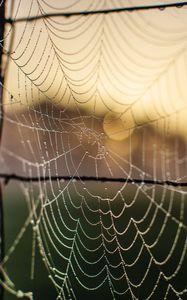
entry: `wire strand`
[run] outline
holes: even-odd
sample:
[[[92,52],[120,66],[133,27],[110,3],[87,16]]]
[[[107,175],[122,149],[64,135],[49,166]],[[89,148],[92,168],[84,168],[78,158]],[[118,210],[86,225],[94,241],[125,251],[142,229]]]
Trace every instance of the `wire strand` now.
[[[107,9],[103,9],[86,11],[74,11],[70,12],[50,13],[36,16],[32,16],[27,18],[26,17],[16,18],[18,19],[6,18],[4,22],[11,23],[26,22],[24,21],[31,22],[37,20],[44,19],[52,17],[67,17],[83,15],[85,16],[89,15],[100,14],[106,14],[113,13],[128,12],[144,10],[149,10],[158,9],[163,10],[166,8],[171,8],[173,7],[180,8],[184,6],[187,6],[187,1],[183,2],[168,3],[162,4],[146,5],[134,6],[124,7]]]
[[[36,176],[28,177],[17,174],[11,173],[13,174],[9,174],[1,173],[0,175],[0,179],[3,179],[5,182],[5,184],[8,184],[10,180],[14,180],[23,182],[27,182],[50,181],[62,180],[65,181],[73,180],[78,181],[85,181],[83,182],[89,181],[106,182],[127,183],[136,184],[163,185],[161,186],[167,185],[177,187],[187,187],[187,182],[183,182],[168,180],[164,180],[142,179],[134,178],[136,179],[125,177],[127,178],[118,177],[120,178],[105,177],[85,176]]]

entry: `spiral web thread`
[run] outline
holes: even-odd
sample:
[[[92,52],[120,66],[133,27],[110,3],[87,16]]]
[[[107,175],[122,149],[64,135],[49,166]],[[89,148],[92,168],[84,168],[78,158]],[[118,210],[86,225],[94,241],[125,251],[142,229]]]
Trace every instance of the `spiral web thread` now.
[[[13,287],[7,276],[6,265],[29,226],[33,228],[32,275],[34,277],[34,248],[38,247],[52,285],[56,291],[56,299],[83,299],[84,293],[89,297],[104,296],[109,299],[186,299],[187,295],[186,279],[187,223],[186,187],[181,186],[146,184],[147,180],[181,183],[186,182],[186,147],[185,120],[187,115],[186,84],[187,13],[185,9],[176,7],[152,12],[127,12],[81,16],[74,16],[67,18],[52,17],[28,22],[7,25],[4,41],[4,53],[9,65],[7,79],[3,87],[4,93],[4,133],[1,150],[2,173],[15,174],[29,178],[29,182],[18,182],[28,206],[28,217],[4,258],[1,269],[5,279],[3,286],[18,298],[26,296],[32,300],[32,292],[23,292],[21,287]],[[24,1],[16,0],[12,12],[11,18],[39,16],[52,12],[105,9],[124,6],[124,1],[119,0],[99,1],[87,1],[77,0],[67,1],[31,0],[25,5]],[[126,178],[125,182],[102,182],[98,180],[102,178]],[[93,183],[82,180],[83,176],[93,176]],[[136,5],[138,1],[127,1],[126,6]]]

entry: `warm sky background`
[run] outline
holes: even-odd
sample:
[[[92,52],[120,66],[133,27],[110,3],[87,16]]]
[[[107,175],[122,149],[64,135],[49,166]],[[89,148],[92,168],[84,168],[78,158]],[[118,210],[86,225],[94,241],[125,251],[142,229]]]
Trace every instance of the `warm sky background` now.
[[[185,138],[186,134],[185,128],[187,113],[187,91],[186,87],[187,77],[186,67],[187,43],[187,8],[170,8],[163,11],[158,10],[104,15],[84,16],[65,18],[53,18],[43,21],[17,24],[13,41],[12,53],[9,62],[9,70],[6,85],[9,92],[5,93],[6,112],[20,112],[26,107],[34,105],[42,101],[49,101],[62,108],[67,107],[75,110],[80,109],[96,116],[105,116],[104,127],[105,132],[113,139],[125,139],[128,135],[129,130],[139,124],[150,122],[155,128],[163,130],[167,123],[172,134],[176,133]],[[64,11],[72,11],[116,7],[127,5],[134,5],[147,4],[147,1],[122,1],[118,0],[102,1],[24,1],[16,0],[13,11],[13,17],[17,18],[30,15],[36,15],[44,13]],[[8,42],[12,31],[8,31],[6,40],[8,49]],[[163,3],[159,1],[149,1],[149,4]],[[51,3],[55,7],[50,7]]]

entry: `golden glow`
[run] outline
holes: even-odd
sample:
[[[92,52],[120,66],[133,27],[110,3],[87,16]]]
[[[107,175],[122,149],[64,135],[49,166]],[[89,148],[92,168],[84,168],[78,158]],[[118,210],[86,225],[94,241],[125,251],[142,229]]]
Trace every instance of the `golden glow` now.
[[[103,129],[109,138],[117,141],[121,141],[127,138],[131,130],[140,124],[149,124],[159,131],[164,129],[165,124],[164,119],[168,124],[173,135],[175,131],[185,139],[186,133],[185,127],[187,107],[187,91],[186,87],[187,77],[186,67],[187,41],[187,11],[183,9],[171,8],[163,11],[155,10],[148,13],[144,11],[140,12],[102,15],[67,19],[56,19],[25,24],[17,24],[6,86],[4,95],[5,113],[14,113],[36,105],[42,101],[48,101],[60,108],[68,108],[72,110],[82,110],[90,115],[104,117]],[[19,11],[18,17],[28,14],[31,1],[27,1]],[[31,14],[37,14],[37,3],[34,2]],[[86,1],[84,9],[92,2]],[[97,9],[103,4],[97,2]],[[141,1],[142,5],[146,1]]]
[[[125,118],[118,115],[110,112],[111,113],[106,114],[104,118],[103,125],[104,130],[107,136],[111,139],[117,141],[121,141],[127,139],[132,132],[133,128],[132,127],[132,123],[130,119],[129,121],[127,117],[125,120]]]

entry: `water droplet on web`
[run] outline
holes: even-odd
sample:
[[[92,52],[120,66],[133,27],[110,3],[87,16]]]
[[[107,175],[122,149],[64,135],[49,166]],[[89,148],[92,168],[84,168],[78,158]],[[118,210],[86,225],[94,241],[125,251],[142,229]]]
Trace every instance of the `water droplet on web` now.
[[[16,295],[18,299],[19,298],[23,298],[24,297],[24,293],[20,290],[18,290]]]
[[[38,229],[38,226],[36,225],[37,226],[33,226],[33,230],[35,233]]]

